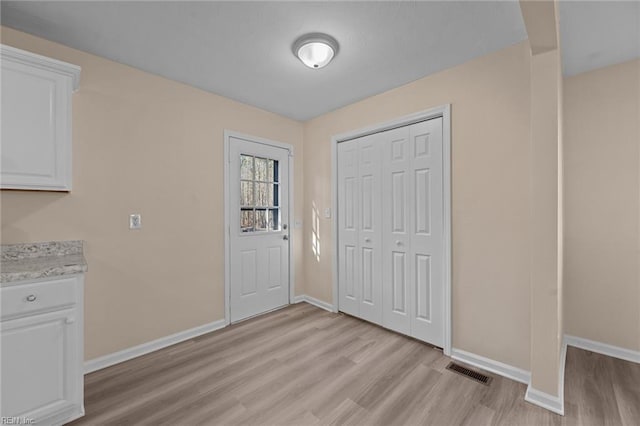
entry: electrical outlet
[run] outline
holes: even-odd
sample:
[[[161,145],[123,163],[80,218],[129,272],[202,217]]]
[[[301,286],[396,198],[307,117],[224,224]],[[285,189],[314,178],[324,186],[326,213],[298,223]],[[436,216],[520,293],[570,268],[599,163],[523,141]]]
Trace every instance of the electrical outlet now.
[[[141,229],[141,215],[139,214],[131,214],[129,218],[129,227],[132,231],[133,230]]]

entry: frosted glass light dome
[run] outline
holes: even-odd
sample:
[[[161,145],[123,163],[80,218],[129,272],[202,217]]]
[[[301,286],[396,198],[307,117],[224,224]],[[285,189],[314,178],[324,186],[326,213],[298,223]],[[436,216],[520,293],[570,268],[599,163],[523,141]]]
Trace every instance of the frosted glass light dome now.
[[[319,69],[324,67],[331,62],[337,53],[338,47],[337,41],[331,37],[325,34],[315,33],[302,36],[295,42],[292,50],[295,55],[307,66],[314,69]]]

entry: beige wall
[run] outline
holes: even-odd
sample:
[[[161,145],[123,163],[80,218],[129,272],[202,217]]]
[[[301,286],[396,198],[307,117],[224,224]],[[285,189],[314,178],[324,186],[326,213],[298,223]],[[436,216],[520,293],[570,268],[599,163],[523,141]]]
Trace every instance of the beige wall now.
[[[3,27],[2,43],[82,66],[80,90],[73,97],[73,190],[70,194],[46,192],[2,191],[2,243],[73,239],[85,240],[89,271],[86,278],[86,358],[90,359],[223,318],[224,256],[223,220],[223,129],[229,129],[293,144],[296,156],[295,181],[295,217],[302,218],[303,185],[302,124],[286,118],[51,42]],[[128,214],[142,213],[143,230],[128,231]],[[302,257],[295,252],[296,267],[301,281]],[[301,232],[295,230],[294,247],[301,247]]]
[[[528,370],[530,346],[529,265],[531,236],[529,222],[529,168],[530,56],[528,43],[521,43],[511,47],[356,103],[305,123],[304,130],[305,158],[305,221],[311,221],[313,205],[321,212],[331,204],[331,136],[346,132],[447,103],[451,104],[452,130],[453,346],[474,353]],[[328,302],[332,302],[332,245],[331,220],[320,218],[320,235],[321,253],[318,261],[312,251],[310,227],[306,227],[304,236],[305,286],[307,294]]]
[[[640,279],[638,269],[639,262],[640,226],[640,59],[585,73],[565,79],[564,89],[565,135],[565,215],[565,313],[566,333],[573,335],[638,351],[640,347]]]

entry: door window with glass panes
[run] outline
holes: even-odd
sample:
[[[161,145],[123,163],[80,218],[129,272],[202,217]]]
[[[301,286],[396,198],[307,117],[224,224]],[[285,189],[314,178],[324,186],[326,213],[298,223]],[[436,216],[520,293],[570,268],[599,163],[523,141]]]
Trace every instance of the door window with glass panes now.
[[[277,160],[241,154],[240,159],[240,231],[244,233],[265,232],[275,232],[280,231],[280,214],[279,169]]]

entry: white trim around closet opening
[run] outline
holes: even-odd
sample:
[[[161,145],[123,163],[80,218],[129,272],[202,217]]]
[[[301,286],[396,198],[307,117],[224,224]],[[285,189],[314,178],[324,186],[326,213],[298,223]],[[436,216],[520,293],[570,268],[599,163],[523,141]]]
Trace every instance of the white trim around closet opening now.
[[[442,117],[443,145],[443,184],[444,252],[445,305],[444,338],[443,352],[447,357],[451,355],[452,336],[451,279],[451,192],[451,132],[450,103],[438,107],[412,114],[389,121],[338,135],[332,136],[332,174],[331,183],[333,212],[332,219],[332,235],[334,248],[332,257],[333,281],[333,312],[338,312],[338,236],[337,209],[338,201],[337,186],[338,182],[337,173],[337,161],[338,143],[400,127],[406,126],[431,119]]]

